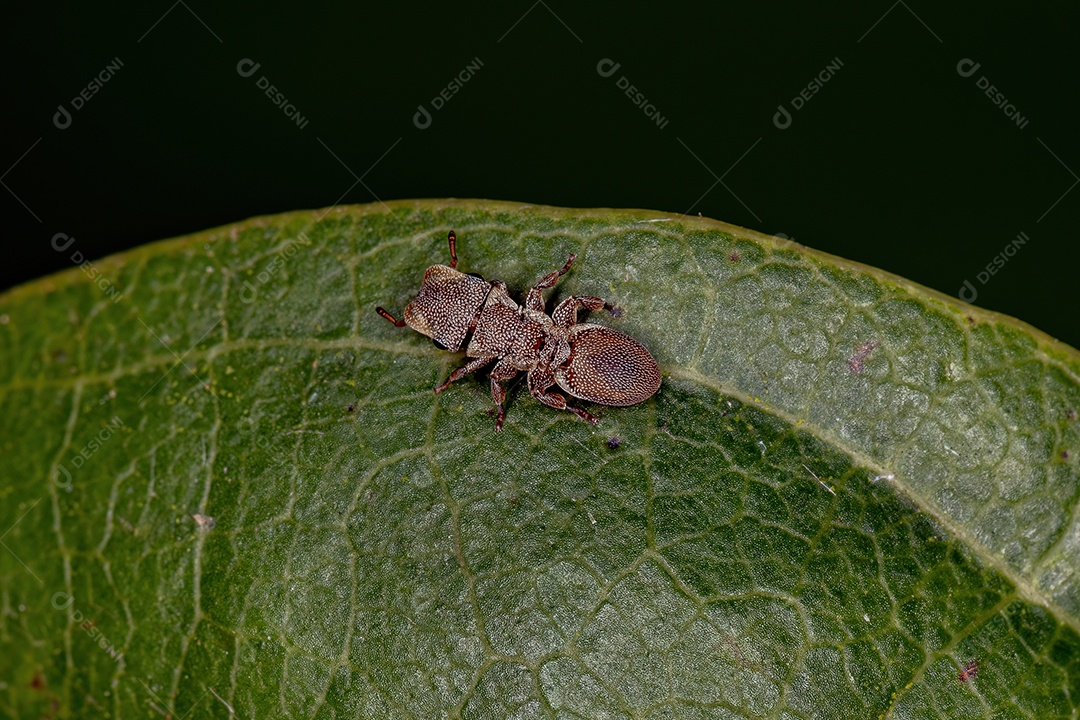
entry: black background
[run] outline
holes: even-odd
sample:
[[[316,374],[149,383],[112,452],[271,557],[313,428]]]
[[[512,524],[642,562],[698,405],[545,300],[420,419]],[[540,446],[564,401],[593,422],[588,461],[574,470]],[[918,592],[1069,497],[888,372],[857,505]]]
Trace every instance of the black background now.
[[[0,290],[71,265],[72,250],[93,259],[137,245],[259,215],[335,204],[422,197],[488,198],[575,207],[637,207],[704,215],[769,233],[784,233],[809,246],[877,266],[955,296],[967,279],[979,290],[976,304],[1018,317],[1077,347],[1076,307],[1080,191],[1073,191],[1080,165],[1077,114],[1076,4],[994,7],[974,2],[939,4],[918,0],[842,4],[575,4],[561,0],[368,6],[360,3],[224,4],[195,0],[157,0],[138,4],[67,3],[4,8],[1,50],[5,72],[5,129],[0,138],[0,209],[6,236]],[[62,128],[54,126],[53,115],[117,57],[124,65]],[[308,122],[301,130],[255,84],[265,75]],[[616,86],[620,76],[633,83],[668,122],[661,129]],[[976,277],[1021,231],[1031,238],[987,283]],[[1028,122],[1020,129],[976,85],[981,76],[998,88]],[[430,100],[477,59],[483,65],[439,111]],[[843,65],[799,111],[791,101],[829,64]],[[60,231],[77,239],[68,253],[53,251],[49,240]],[[418,130],[412,119],[422,103],[433,114],[430,128]],[[981,64],[971,77],[961,77],[956,64],[967,57]],[[782,103],[793,117],[783,131],[772,120]],[[621,64],[610,78],[596,71],[604,57]],[[261,65],[250,78],[236,71],[244,57]]]

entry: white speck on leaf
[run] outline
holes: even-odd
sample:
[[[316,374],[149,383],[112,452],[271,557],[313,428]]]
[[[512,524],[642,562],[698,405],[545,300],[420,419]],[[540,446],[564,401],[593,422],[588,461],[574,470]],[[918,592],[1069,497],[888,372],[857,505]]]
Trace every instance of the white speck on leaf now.
[[[197,526],[200,531],[206,532],[214,528],[216,524],[215,518],[197,513],[191,516],[196,523]]]

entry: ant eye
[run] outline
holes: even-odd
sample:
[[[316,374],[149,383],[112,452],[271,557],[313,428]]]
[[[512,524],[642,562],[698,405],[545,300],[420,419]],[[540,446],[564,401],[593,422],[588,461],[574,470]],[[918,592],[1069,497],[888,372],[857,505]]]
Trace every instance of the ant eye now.
[[[432,338],[432,341],[435,346],[436,347],[441,350],[447,351],[450,349],[437,339]]]
[[[467,277],[472,277],[480,280],[484,280],[483,276],[477,273],[466,273]]]

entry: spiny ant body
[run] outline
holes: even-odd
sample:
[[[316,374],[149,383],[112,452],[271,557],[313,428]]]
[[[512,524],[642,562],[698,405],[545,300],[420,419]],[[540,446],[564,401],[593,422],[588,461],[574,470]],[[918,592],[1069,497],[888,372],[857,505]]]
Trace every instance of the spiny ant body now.
[[[526,371],[530,393],[547,407],[569,410],[595,425],[599,420],[580,408],[568,405],[562,393],[548,391],[554,384],[573,397],[608,406],[625,406],[640,403],[654,394],[661,383],[659,368],[647,349],[629,336],[601,325],[577,322],[578,309],[614,311],[614,307],[595,296],[571,296],[558,305],[550,316],[546,314],[543,291],[554,286],[562,275],[568,272],[575,258],[572,253],[562,268],[545,276],[529,291],[524,308],[511,298],[504,282],[457,271],[456,236],[452,230],[448,236],[451,258],[450,265],[433,265],[426,270],[418,296],[406,308],[401,321],[379,306],[375,312],[400,328],[406,325],[431,338],[436,347],[453,352],[463,349],[471,360],[451,373],[446,382],[434,388],[437,394],[467,374],[495,362],[490,374],[490,388],[497,407],[496,431],[501,431],[505,419],[503,382]]]

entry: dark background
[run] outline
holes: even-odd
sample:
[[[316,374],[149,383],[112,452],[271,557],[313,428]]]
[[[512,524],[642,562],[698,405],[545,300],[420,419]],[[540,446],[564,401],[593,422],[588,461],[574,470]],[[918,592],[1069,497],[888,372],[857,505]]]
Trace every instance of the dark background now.
[[[784,233],[809,246],[877,266],[955,296],[967,279],[979,291],[976,304],[1018,317],[1078,347],[1077,288],[1080,146],[1076,128],[1078,57],[1076,4],[989,8],[982,3],[878,2],[843,4],[579,4],[559,0],[369,6],[360,3],[224,4],[197,0],[155,0],[138,4],[72,3],[3,8],[4,130],[0,138],[0,211],[6,238],[0,290],[70,266],[74,249],[93,259],[138,245],[263,214],[380,199],[435,197],[492,198],[571,207],[637,207],[704,215],[769,233]],[[660,129],[616,86],[620,76],[633,83],[668,122]],[[255,85],[261,76],[272,82],[307,121],[301,129]],[[1031,239],[984,285],[977,276],[1022,231]],[[977,87],[980,76],[997,87],[1027,122],[1021,129]],[[124,65],[77,111],[70,101],[117,57]],[[483,65],[439,111],[430,101],[471,62]],[[843,65],[799,111],[791,102],[827,64]],[[53,251],[49,240],[60,231],[77,239],[67,253]],[[418,130],[412,119],[421,103],[433,114],[430,127]],[[62,103],[72,114],[71,126],[59,130],[52,119]],[[959,75],[956,64],[967,57],[981,64],[970,78]],[[793,116],[786,130],[772,122],[781,103]],[[244,57],[261,64],[250,78],[236,71]],[[596,71],[604,57],[621,64],[609,78]]]

